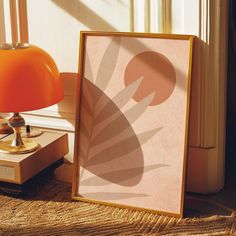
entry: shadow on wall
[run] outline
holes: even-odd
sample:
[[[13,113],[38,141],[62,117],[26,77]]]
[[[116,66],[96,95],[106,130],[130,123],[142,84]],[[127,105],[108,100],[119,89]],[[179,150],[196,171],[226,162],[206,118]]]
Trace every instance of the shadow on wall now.
[[[77,98],[76,94],[77,88],[78,73],[66,72],[61,72],[60,75],[64,90],[64,99],[60,102],[57,105],[57,107],[58,117],[63,120],[63,123],[67,129],[69,141],[69,152],[65,157],[69,162],[73,162],[73,155],[74,145],[73,147],[74,141],[73,143],[74,137],[75,124],[76,108],[76,102]]]
[[[71,1],[65,0],[53,0],[54,3],[73,17],[85,25],[89,28],[95,30],[118,31],[117,30],[116,28],[115,28],[110,24],[85,5],[80,1],[76,0],[69,0]]]
[[[76,95],[77,85],[78,75],[77,73],[65,72],[61,72],[60,75],[61,80],[63,85],[64,91],[64,98],[61,102],[57,104],[58,108],[58,112],[61,118],[67,120],[74,128],[75,124],[74,124],[76,109]]]

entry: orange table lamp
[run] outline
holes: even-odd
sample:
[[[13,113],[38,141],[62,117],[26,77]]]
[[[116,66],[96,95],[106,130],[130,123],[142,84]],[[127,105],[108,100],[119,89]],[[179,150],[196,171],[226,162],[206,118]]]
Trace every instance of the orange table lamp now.
[[[14,129],[15,137],[13,141],[0,141],[0,151],[10,153],[25,153],[33,151],[37,149],[39,145],[30,139],[22,140],[19,128],[25,125],[25,121],[19,114],[19,112],[34,110],[50,106],[57,103],[63,99],[63,91],[57,67],[50,55],[40,48],[32,45],[21,43],[15,44],[4,44],[0,46],[0,112],[12,112],[13,116],[9,120],[9,125]]]

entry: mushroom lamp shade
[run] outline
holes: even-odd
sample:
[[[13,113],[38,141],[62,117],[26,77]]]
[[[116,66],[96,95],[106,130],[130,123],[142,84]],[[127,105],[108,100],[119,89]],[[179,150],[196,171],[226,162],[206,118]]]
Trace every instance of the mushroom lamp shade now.
[[[63,99],[63,91],[57,67],[51,56],[40,48],[32,45],[19,43],[15,45],[7,44],[0,46],[0,112],[13,112],[13,117],[9,119],[9,125],[15,130],[15,139],[7,144],[3,141],[0,142],[0,151],[23,153],[29,152],[36,149],[38,147],[26,147],[31,145],[29,140],[26,140],[26,143],[19,139],[20,133],[20,127],[25,124],[24,119],[19,114],[19,112],[34,110],[50,106],[57,103]]]
[[[63,92],[58,70],[56,65],[51,56],[39,47],[23,45],[13,48],[0,49],[0,112],[17,112],[30,111],[50,106],[62,100],[63,96]]]

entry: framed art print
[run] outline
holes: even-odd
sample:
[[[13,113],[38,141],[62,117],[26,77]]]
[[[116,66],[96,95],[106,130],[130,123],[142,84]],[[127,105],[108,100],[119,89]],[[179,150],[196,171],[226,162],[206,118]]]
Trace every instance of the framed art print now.
[[[79,71],[80,75],[80,81],[78,85],[74,163],[75,167],[72,192],[73,198],[85,201],[157,212],[182,218],[183,211],[186,159],[187,149],[191,67],[192,61],[193,36],[183,35],[175,35],[131,33],[81,32],[80,59]]]

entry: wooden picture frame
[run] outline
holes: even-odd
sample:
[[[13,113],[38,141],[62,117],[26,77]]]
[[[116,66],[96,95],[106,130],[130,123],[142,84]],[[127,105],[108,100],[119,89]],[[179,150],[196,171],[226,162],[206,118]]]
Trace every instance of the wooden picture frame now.
[[[129,207],[177,217],[183,217],[184,192],[188,133],[188,123],[190,96],[190,84],[192,60],[193,36],[187,35],[179,35],[109,32],[89,32],[83,31],[81,35],[79,72],[80,78],[78,85],[74,159],[74,172],[72,192],[72,198],[83,201],[122,207]]]

